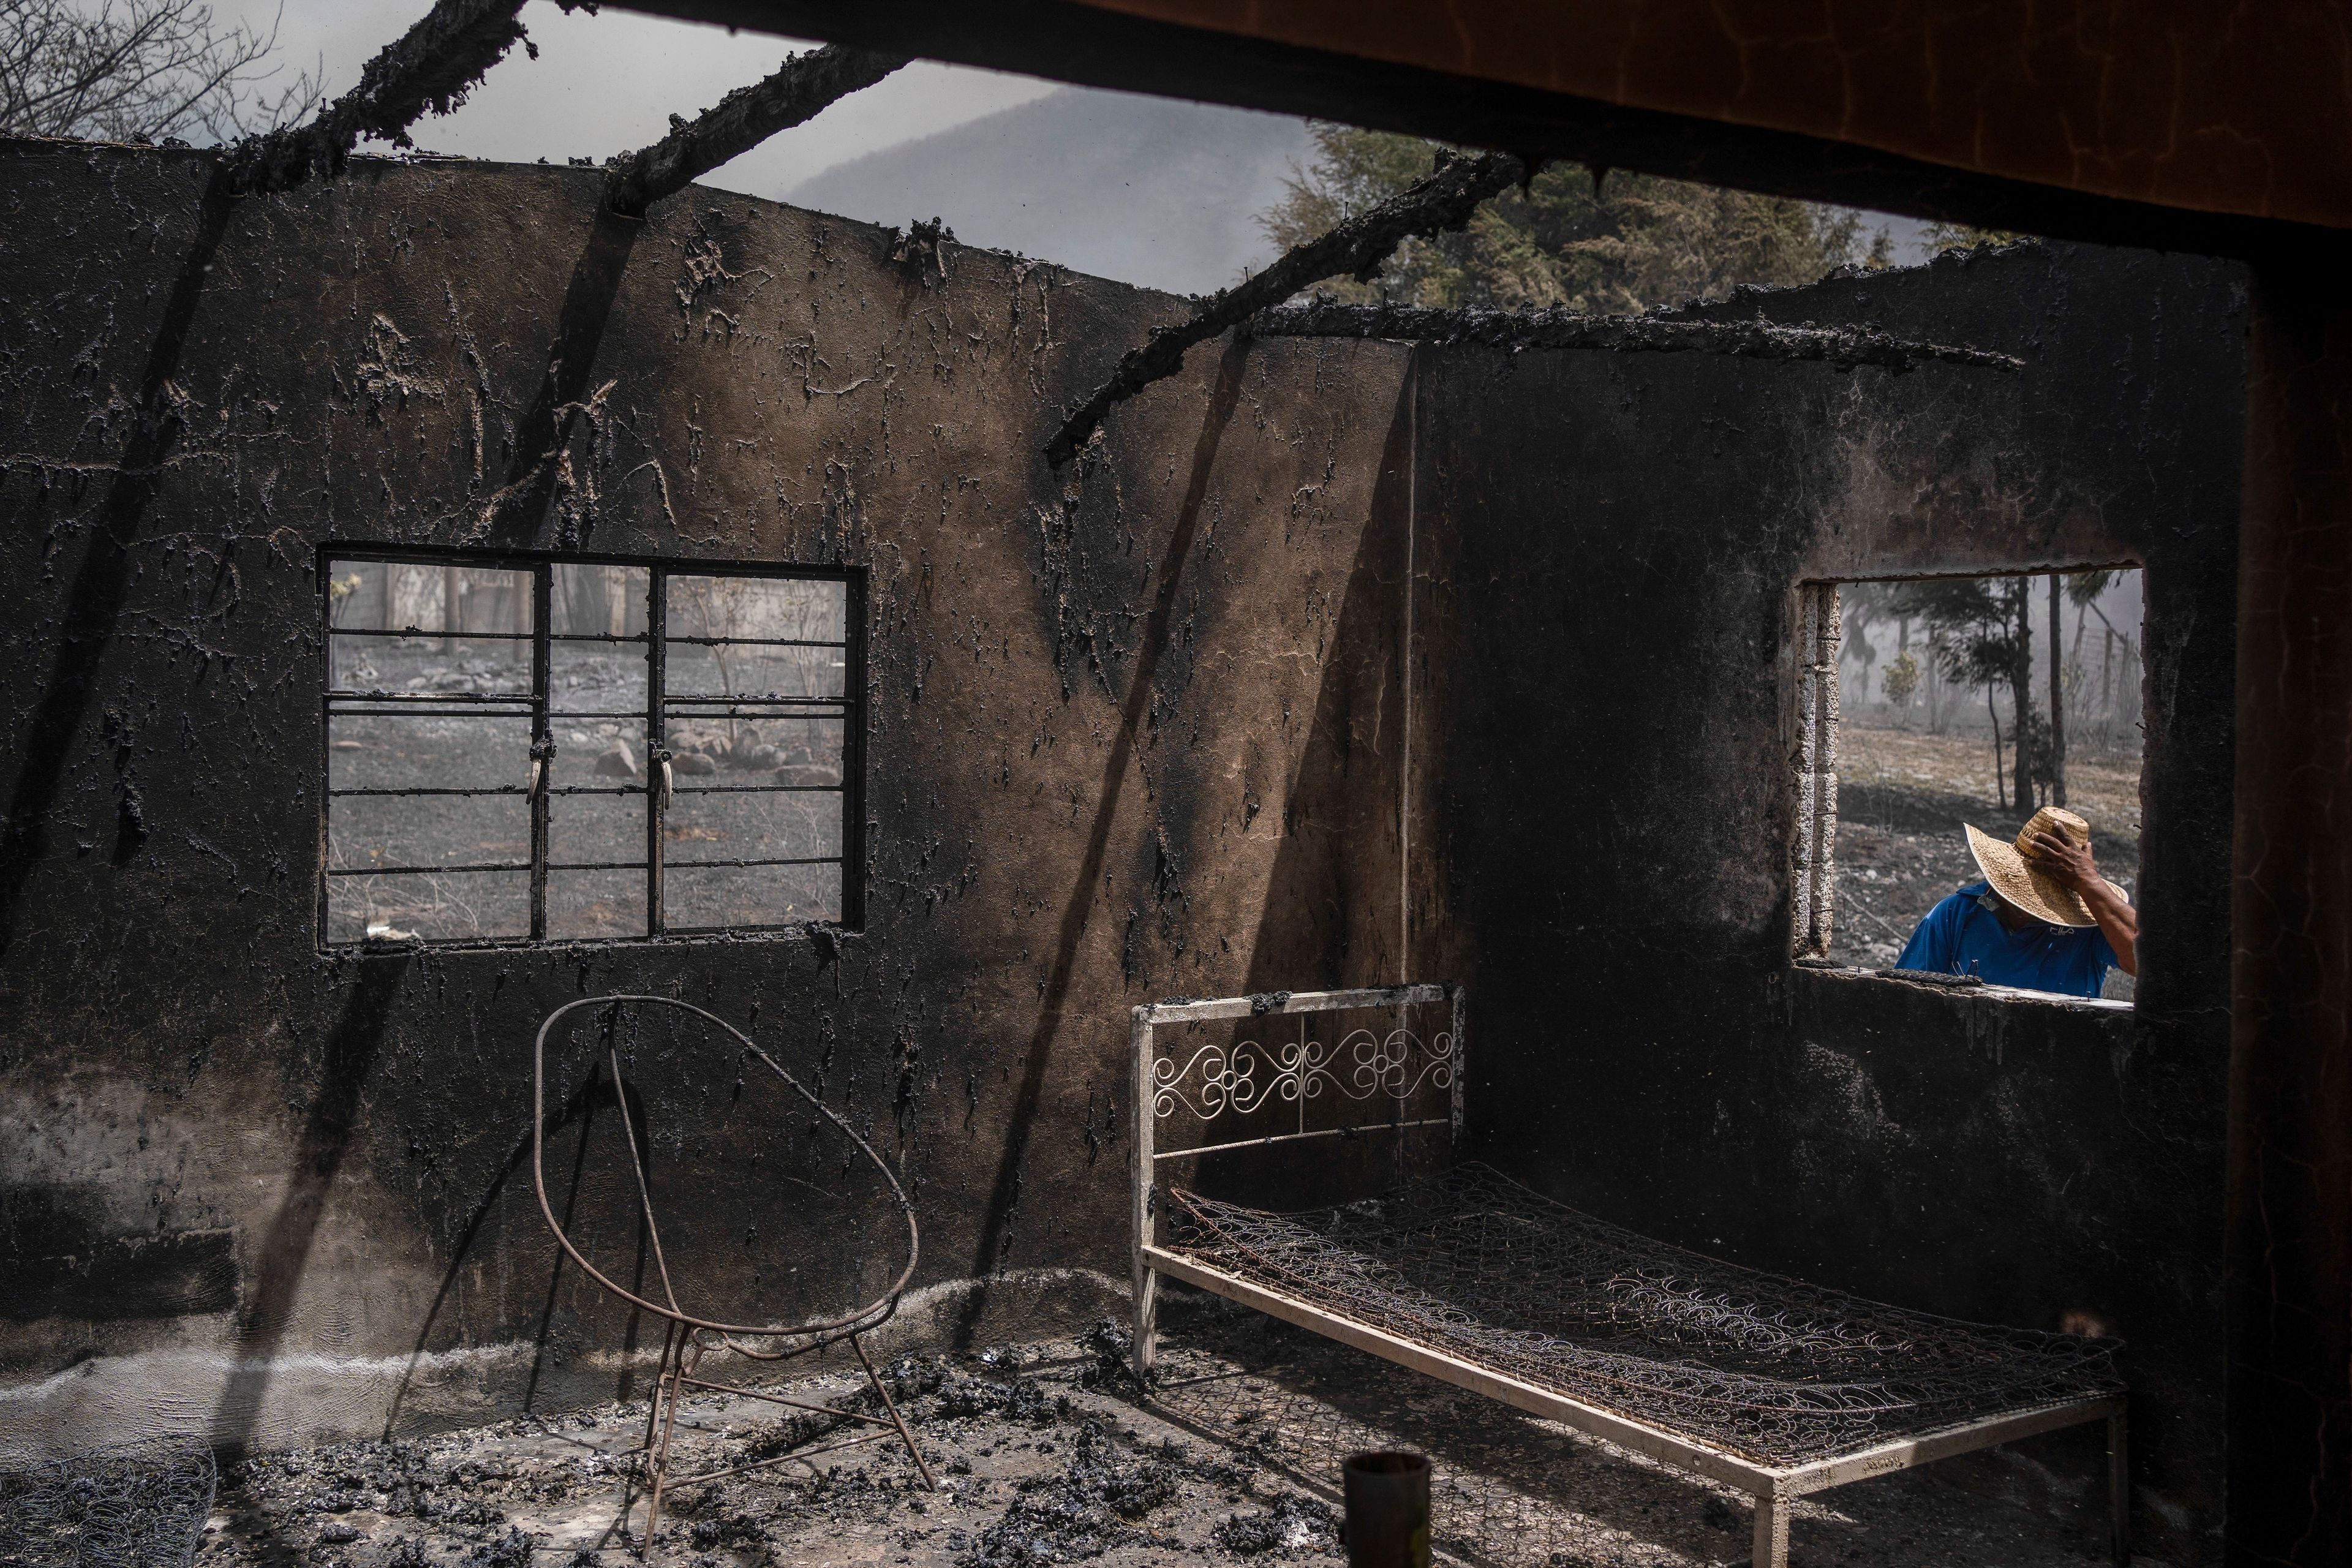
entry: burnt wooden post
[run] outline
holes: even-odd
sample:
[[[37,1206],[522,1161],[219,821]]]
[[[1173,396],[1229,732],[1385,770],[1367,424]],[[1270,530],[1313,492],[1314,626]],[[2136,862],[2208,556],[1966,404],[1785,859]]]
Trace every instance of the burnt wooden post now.
[[[2252,298],[2239,588],[2227,1283],[2227,1562],[2315,1567],[2352,1561],[2352,303],[2347,303],[2343,246],[2256,266]]]
[[[2065,740],[2063,686],[2062,605],[2062,574],[2053,572],[2049,576],[2050,635],[2050,804],[2059,806],[2066,805],[2065,763]]]

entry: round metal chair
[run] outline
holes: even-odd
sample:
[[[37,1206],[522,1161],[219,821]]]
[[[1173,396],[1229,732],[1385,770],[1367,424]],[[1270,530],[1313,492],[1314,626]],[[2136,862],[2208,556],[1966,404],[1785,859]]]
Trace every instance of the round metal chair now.
[[[604,1291],[664,1321],[665,1333],[641,1453],[651,1490],[640,1555],[650,1551],[666,1489],[810,1458],[811,1453],[793,1453],[752,1463],[672,1477],[667,1471],[678,1403],[687,1389],[722,1392],[887,1429],[814,1451],[822,1453],[898,1436],[929,1489],[938,1485],[860,1338],[892,1317],[919,1258],[919,1229],[913,1206],[890,1167],[845,1120],[740,1030],[705,1009],[670,997],[622,994],[573,1001],[544,1018],[534,1041],[532,1178],[542,1215],[562,1251]],[[880,1175],[907,1222],[906,1262],[885,1293],[845,1314],[788,1325],[732,1323],[698,1315],[682,1308],[671,1279],[654,1208],[644,1150],[629,1112],[618,1043],[608,1027],[604,1047],[662,1300],[650,1300],[623,1286],[596,1267],[566,1233],[549,1200],[544,1172],[546,1048],[550,1035],[565,1016],[587,1008],[621,1009],[630,1004],[682,1010],[718,1028],[739,1043],[743,1058],[761,1063],[854,1145]],[[756,1362],[776,1362],[804,1355],[845,1340],[852,1346],[885,1413],[882,1416],[788,1398],[761,1389],[714,1381],[700,1375],[705,1356],[719,1350]],[[771,1349],[751,1342],[787,1342]]]

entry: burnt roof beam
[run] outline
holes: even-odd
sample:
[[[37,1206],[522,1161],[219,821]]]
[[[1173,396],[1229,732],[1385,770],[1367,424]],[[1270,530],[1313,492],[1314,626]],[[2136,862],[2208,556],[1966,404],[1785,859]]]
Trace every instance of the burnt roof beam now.
[[[1111,408],[1180,369],[1188,348],[1223,332],[1319,281],[1344,275],[1368,279],[1409,238],[1460,227],[1483,201],[1531,175],[1532,165],[1507,153],[1475,157],[1441,158],[1437,169],[1416,184],[1289,251],[1255,277],[1214,295],[1186,321],[1153,329],[1146,343],[1123,356],[1109,379],[1068,417],[1045,449],[1049,463],[1061,467],[1089,439]]]
[[[684,188],[698,177],[743,153],[777,132],[803,122],[840,99],[876,83],[908,63],[908,57],[828,45],[806,54],[789,57],[781,68],[761,81],[734,90],[690,123],[673,114],[671,133],[656,142],[614,159],[607,166],[605,199],[615,213],[641,217],[653,202]]]
[[[425,16],[368,62],[356,86],[302,125],[281,128],[240,141],[228,153],[229,187],[237,194],[251,195],[288,189],[315,178],[341,174],[360,140],[373,137],[403,147],[413,146],[407,129],[428,110],[446,116],[460,105],[488,70],[526,35],[518,16],[525,0],[439,0]],[[581,0],[558,0],[568,12]]]
[[[1931,362],[2013,373],[2023,367],[2019,357],[1990,351],[1898,338],[1874,328],[1794,326],[1759,321],[1710,321],[1577,313],[1555,309],[1528,311],[1433,309],[1382,304],[1360,306],[1319,298],[1306,304],[1265,311],[1246,324],[1255,336],[1347,337],[1517,349],[1582,349],[1622,352],[1693,352],[1781,361],[1811,361],[1844,368],[1872,366],[1900,374]]]

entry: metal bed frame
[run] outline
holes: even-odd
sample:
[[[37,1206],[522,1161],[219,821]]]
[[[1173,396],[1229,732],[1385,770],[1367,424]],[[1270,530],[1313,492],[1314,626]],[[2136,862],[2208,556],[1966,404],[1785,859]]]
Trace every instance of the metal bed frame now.
[[[2126,1403],[2122,1391],[2036,1404],[1920,1432],[1877,1438],[1798,1464],[1761,1464],[1695,1434],[1537,1385],[1161,1246],[1156,1226],[1166,1207],[1157,1173],[1160,1162],[1333,1137],[1353,1139],[1384,1131],[1401,1135],[1412,1129],[1444,1127],[1450,1149],[1460,1141],[1467,998],[1458,984],[1422,984],[1388,987],[1158,1003],[1133,1008],[1135,1152],[1132,1188],[1133,1361],[1138,1377],[1148,1390],[1155,1354],[1158,1279],[1174,1279],[1442,1381],[1613,1442],[1665,1464],[1748,1493],[1754,1500],[1753,1568],[1787,1568],[1791,1505],[1807,1494],[2063,1427],[2102,1421],[2106,1424],[2111,1542],[2117,1568],[2129,1563]],[[1357,1031],[1329,1047],[1307,1039],[1269,1046],[1252,1040],[1200,1046],[1181,1062],[1160,1054],[1155,1032],[1167,1026],[1450,1004],[1452,1032],[1421,1042],[1408,1031]],[[1205,1127],[1228,1116],[1246,1117],[1278,1102],[1299,1106],[1297,1129],[1178,1149],[1159,1148],[1159,1123],[1181,1111]],[[1385,1118],[1310,1129],[1306,1106],[1326,1098],[1384,1110]],[[1433,1089],[1448,1096],[1444,1115],[1406,1117],[1410,1100]]]

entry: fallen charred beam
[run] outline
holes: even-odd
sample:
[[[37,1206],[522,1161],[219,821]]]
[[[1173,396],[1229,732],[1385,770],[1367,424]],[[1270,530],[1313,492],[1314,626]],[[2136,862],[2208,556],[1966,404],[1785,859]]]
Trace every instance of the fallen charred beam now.
[[[742,153],[780,131],[804,122],[838,100],[877,82],[908,62],[907,58],[828,45],[803,55],[789,57],[782,68],[762,80],[733,91],[689,123],[673,114],[671,133],[656,142],[614,159],[607,167],[605,199],[614,212],[640,217],[653,202],[681,189],[704,174]]]
[[[372,137],[411,147],[408,128],[428,110],[445,116],[460,105],[476,84],[526,33],[518,16],[524,0],[438,0],[430,12],[369,62],[353,89],[332,102],[309,122],[246,139],[229,152],[229,187],[242,195],[284,190],[313,178],[341,174],[360,139]],[[568,12],[579,0],[558,0]]]
[[[1508,153],[1490,153],[1478,158],[1452,158],[1411,188],[1285,254],[1264,271],[1235,287],[1218,292],[1187,321],[1153,330],[1147,343],[1124,356],[1108,382],[1068,417],[1045,450],[1049,462],[1057,467],[1068,461],[1112,407],[1159,380],[1176,374],[1188,349],[1324,279],[1345,274],[1368,280],[1405,239],[1459,227],[1481,202],[1530,175],[1528,164]]]
[[[2015,373],[2023,361],[2006,353],[1897,338],[1871,327],[1794,326],[1757,321],[1720,321],[1581,314],[1553,309],[1530,311],[1429,309],[1390,305],[1358,305],[1319,299],[1304,305],[1269,310],[1248,322],[1247,331],[1261,336],[1379,338],[1511,349],[1589,349],[1619,352],[1692,352],[1785,361],[1815,361],[1846,368],[1867,365],[1901,373],[1932,362]]]

